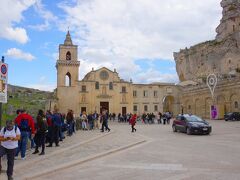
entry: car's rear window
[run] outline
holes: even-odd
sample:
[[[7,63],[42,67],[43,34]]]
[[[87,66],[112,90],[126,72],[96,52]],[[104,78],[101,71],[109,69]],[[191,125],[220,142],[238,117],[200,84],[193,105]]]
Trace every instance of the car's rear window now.
[[[200,117],[193,115],[191,116],[186,116],[185,118],[189,121],[203,121]]]

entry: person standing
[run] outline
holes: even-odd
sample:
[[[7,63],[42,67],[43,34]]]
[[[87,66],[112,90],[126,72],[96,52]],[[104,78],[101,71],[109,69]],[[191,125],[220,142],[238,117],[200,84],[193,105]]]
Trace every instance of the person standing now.
[[[85,110],[82,114],[81,118],[82,120],[82,129],[84,130],[88,130],[87,127],[87,123],[88,121],[87,116]]]
[[[52,126],[53,128],[52,118],[52,114],[50,110],[49,109],[46,113],[46,117],[48,128],[47,134],[46,137],[46,142],[49,143],[50,143],[51,139],[52,139],[53,133],[51,132],[53,132],[52,128],[53,130]]]
[[[21,153],[21,157],[23,161],[25,158],[26,151],[28,138],[29,138],[31,132],[32,138],[33,138],[35,133],[35,129],[34,122],[33,118],[25,111],[27,110],[22,110],[22,113],[18,115],[16,119],[15,118],[15,123],[18,127],[20,129],[21,135],[21,140],[19,141],[18,148],[16,154],[17,157],[20,151]]]
[[[20,131],[18,127],[15,125],[14,127],[14,124],[12,120],[10,120],[6,122],[6,127],[4,127],[1,129],[0,136],[1,145],[0,146],[0,173],[2,169],[1,162],[1,157],[6,154],[7,154],[7,172],[8,180],[12,180],[13,179],[12,174],[13,176],[14,159],[17,147],[18,147],[18,142],[20,139]]]
[[[37,124],[36,126],[37,130],[34,140],[35,138],[35,142],[36,144],[35,151],[31,154],[35,154],[39,153],[38,147],[42,147],[42,150],[40,154],[38,155],[44,155],[45,153],[45,146],[46,136],[46,132],[48,128],[45,116],[43,110],[39,110],[38,115],[36,119],[37,119]]]
[[[89,126],[89,130],[93,130],[94,124],[93,115],[91,112],[90,115],[89,113],[87,117]]]
[[[93,115],[94,127],[95,128],[99,129],[98,121],[98,117],[99,117],[98,113],[95,111]]]
[[[137,116],[135,113],[130,119],[129,123],[130,123],[132,128],[132,132],[136,132],[136,128],[134,127],[136,123]]]
[[[56,147],[60,146],[59,145],[59,138],[61,125],[62,121],[61,123],[62,117],[60,113],[59,114],[57,107],[56,109],[55,107],[54,112],[52,116],[52,137],[48,146],[46,147],[52,147],[53,142],[55,142]]]
[[[71,136],[72,136],[73,132],[73,121],[74,123],[73,111],[71,110],[69,110],[66,117],[67,123],[69,127],[68,131],[68,135]]]

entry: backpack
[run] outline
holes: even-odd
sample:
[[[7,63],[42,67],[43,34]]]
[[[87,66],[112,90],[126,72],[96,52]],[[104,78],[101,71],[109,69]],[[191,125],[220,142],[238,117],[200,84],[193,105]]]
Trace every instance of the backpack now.
[[[28,119],[21,119],[19,127],[20,131],[30,131],[30,128]]]
[[[5,134],[7,130],[6,126],[5,128],[4,126],[3,134]],[[14,126],[15,132],[16,134],[17,131],[17,126],[16,125]]]

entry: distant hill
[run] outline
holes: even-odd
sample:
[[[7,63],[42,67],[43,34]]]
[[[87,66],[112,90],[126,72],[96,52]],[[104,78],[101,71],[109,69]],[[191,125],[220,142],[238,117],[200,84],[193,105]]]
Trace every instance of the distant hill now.
[[[7,104],[3,104],[3,114],[2,118],[4,122],[9,119],[14,119],[16,116],[16,110],[19,109],[26,109],[29,113],[31,115],[35,118],[39,109],[41,109],[45,110],[46,104],[51,102],[49,101],[54,98],[54,94],[53,92],[43,91],[36,89],[29,88],[17,86],[12,85],[8,84],[8,102]]]

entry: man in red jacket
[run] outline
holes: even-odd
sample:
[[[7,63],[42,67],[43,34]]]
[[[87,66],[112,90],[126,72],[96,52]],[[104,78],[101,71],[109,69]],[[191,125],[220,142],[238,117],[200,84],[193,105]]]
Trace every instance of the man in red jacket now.
[[[19,153],[21,150],[21,157],[24,161],[26,152],[28,138],[31,132],[32,136],[34,136],[35,132],[34,119],[28,114],[27,114],[26,110],[22,110],[22,113],[21,113],[17,116],[15,120],[15,124],[17,125],[20,130],[21,134],[21,141],[20,139],[19,144],[16,155],[17,157]]]

